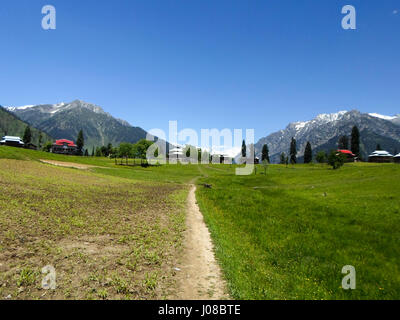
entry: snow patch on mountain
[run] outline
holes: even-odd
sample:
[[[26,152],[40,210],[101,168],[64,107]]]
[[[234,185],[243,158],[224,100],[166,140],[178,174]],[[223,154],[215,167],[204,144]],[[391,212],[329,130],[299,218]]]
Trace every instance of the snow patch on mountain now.
[[[397,118],[397,116],[389,116],[383,115],[376,113],[369,113],[369,115],[373,117],[382,119],[387,120],[393,120]]]
[[[27,105],[25,106],[18,106],[20,107],[14,106],[5,106],[4,108],[10,111],[21,110],[25,110],[33,107],[36,105]]]

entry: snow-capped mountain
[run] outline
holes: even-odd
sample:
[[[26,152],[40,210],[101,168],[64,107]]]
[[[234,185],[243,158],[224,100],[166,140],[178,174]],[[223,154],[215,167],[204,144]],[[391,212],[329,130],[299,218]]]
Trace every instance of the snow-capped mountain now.
[[[264,144],[268,145],[270,153],[271,161],[275,163],[279,161],[279,157],[282,152],[288,153],[289,148],[292,137],[296,138],[299,158],[303,156],[306,143],[310,141],[314,151],[324,150],[328,151],[337,147],[337,142],[340,136],[345,135],[350,136],[353,125],[357,125],[361,134],[361,153],[365,157],[371,152],[375,150],[375,147],[379,142],[383,148],[398,150],[400,150],[400,115],[394,116],[386,116],[375,113],[367,114],[354,110],[352,111],[342,111],[330,114],[320,114],[313,119],[308,121],[291,123],[283,130],[273,133],[266,137],[260,139],[255,146],[257,155],[260,156],[261,150]]]
[[[5,107],[11,112],[24,121],[35,127],[48,133],[56,139],[61,138],[76,140],[78,132],[83,129],[86,142],[86,147],[101,146],[110,143],[116,145],[122,142],[136,142],[141,139],[146,137],[146,132],[142,129],[138,127],[133,127],[127,122],[123,120],[114,118],[100,107],[96,105],[79,100],[76,100],[70,103],[47,104],[41,105],[30,105],[18,107]]]

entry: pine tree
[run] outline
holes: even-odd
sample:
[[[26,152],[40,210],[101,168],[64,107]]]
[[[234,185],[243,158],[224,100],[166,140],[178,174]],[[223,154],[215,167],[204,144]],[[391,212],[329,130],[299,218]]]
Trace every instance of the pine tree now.
[[[348,137],[345,135],[344,135],[340,137],[338,143],[338,149],[344,150],[348,150],[349,148],[349,144]]]
[[[89,156],[88,151],[88,149],[85,149],[85,152],[84,154],[87,158]]]
[[[305,149],[304,158],[304,163],[311,163],[312,159],[312,148],[310,142],[307,142]]]
[[[40,150],[42,147],[42,141],[43,139],[42,132],[39,132],[39,140],[38,138],[39,145],[38,146]]]
[[[262,150],[262,161],[266,160],[269,164],[270,163],[269,152],[269,150],[267,144],[264,144]]]
[[[27,126],[24,133],[23,140],[23,141],[25,145],[30,143],[32,138],[32,135],[31,130],[29,126]]]
[[[297,145],[296,141],[294,137],[293,136],[291,141],[290,148],[290,163],[292,164],[296,164],[297,162]]]
[[[92,152],[91,156],[94,157],[95,155],[95,148],[93,145]]]
[[[356,155],[358,157],[360,157],[360,134],[359,130],[357,126],[354,126],[352,130],[351,137],[351,149],[352,153]]]
[[[282,152],[280,156],[280,164],[285,164],[286,162],[286,158],[287,158],[284,152]]]
[[[243,158],[246,158],[246,144],[244,139],[242,143],[242,148],[241,153]]]
[[[316,156],[316,161],[319,163],[324,163],[326,161],[327,157],[327,155],[325,151],[319,151]]]
[[[83,134],[83,130],[80,130],[78,134],[77,141],[78,154],[81,155],[83,154],[84,138]]]

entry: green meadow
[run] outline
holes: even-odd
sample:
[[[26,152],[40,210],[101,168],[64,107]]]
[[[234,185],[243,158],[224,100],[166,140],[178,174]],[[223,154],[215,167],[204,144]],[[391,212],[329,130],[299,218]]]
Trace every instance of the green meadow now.
[[[174,286],[168,267],[179,254],[178,249],[181,243],[180,233],[183,229],[181,215],[171,216],[175,206],[181,209],[190,183],[198,184],[196,196],[215,245],[217,259],[223,271],[232,298],[239,299],[398,299],[400,295],[400,165],[359,163],[345,165],[337,171],[325,165],[269,165],[265,175],[262,166],[257,167],[257,173],[249,176],[235,176],[235,165],[167,165],[147,168],[115,166],[114,159],[59,156],[42,152],[4,147],[0,147],[0,189],[1,197],[0,221],[1,233],[0,258],[13,256],[5,243],[12,244],[20,258],[0,281],[7,284],[0,289],[1,296],[8,294],[7,287],[21,298],[29,298],[28,289],[36,297],[35,285],[26,280],[21,294],[18,285],[26,277],[37,272],[34,263],[53,256],[62,261],[63,254],[73,257],[71,264],[79,264],[83,259],[64,243],[74,243],[75,239],[88,233],[92,238],[99,237],[110,247],[121,245],[120,252],[113,252],[104,258],[106,269],[96,266],[102,258],[85,254],[94,271],[79,280],[86,285],[78,297],[105,298],[146,298],[167,296],[167,285]],[[78,211],[73,217],[68,209],[58,213],[52,206],[52,177],[67,180],[59,191],[70,195],[69,206]],[[53,222],[50,234],[45,240],[59,247],[62,253],[54,253],[44,245],[35,223],[40,223],[41,214],[50,216]],[[39,163],[38,159],[46,159],[87,164],[97,167],[85,171],[51,166]],[[350,264],[356,269],[356,290],[342,290],[342,267]],[[111,217],[109,221],[95,210],[88,211],[95,216],[79,210],[83,205],[94,207],[98,196],[103,199],[102,203]],[[121,279],[113,281],[113,270],[116,257],[120,260]],[[136,247],[143,248],[136,260],[134,271],[129,271],[133,253]],[[33,198],[24,190],[43,190],[49,202],[44,202],[38,191]],[[36,248],[40,258],[30,260],[23,255]],[[119,210],[119,206],[127,207],[127,196],[131,197],[130,215]],[[28,215],[20,209],[27,205],[35,207],[39,208]],[[65,279],[65,298],[74,290]],[[16,241],[25,231],[29,245]],[[166,241],[156,235],[160,228],[166,233]],[[144,219],[148,238],[140,227],[140,219]],[[66,280],[72,265],[63,265]],[[111,232],[115,233],[114,241],[102,238]],[[84,201],[79,196],[88,186],[92,193],[84,192]],[[166,218],[172,231],[168,232],[163,222]],[[16,189],[21,201],[12,200]],[[129,225],[134,235],[141,230],[140,237],[130,236]],[[152,213],[151,218],[143,214],[147,210]],[[153,228],[151,221],[161,221]],[[136,272],[139,276],[132,278],[130,272]],[[118,290],[122,280],[125,290]],[[203,184],[211,184],[212,188],[205,188]],[[109,185],[106,191],[99,185]],[[103,285],[109,278],[111,284]],[[159,206],[165,203],[165,210]],[[61,228],[56,221],[62,221]],[[78,229],[70,226],[82,226]]]

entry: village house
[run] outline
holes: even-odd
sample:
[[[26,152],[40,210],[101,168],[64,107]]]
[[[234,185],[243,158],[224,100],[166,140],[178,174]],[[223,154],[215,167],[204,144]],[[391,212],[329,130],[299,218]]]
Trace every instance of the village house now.
[[[227,164],[232,164],[232,160],[233,160],[229,155],[223,154],[213,154],[212,156],[212,160],[214,163]]]
[[[72,141],[65,139],[59,139],[61,140],[56,140],[54,144],[52,146],[50,152],[60,154],[72,155],[76,155],[77,153],[77,145]]]
[[[342,154],[346,157],[346,161],[349,162],[353,162],[357,160],[355,159],[357,159],[355,154],[354,154],[349,150],[344,149],[340,149],[339,148],[338,153]]]
[[[3,145],[17,147],[24,147],[25,144],[24,143],[21,139],[20,137],[12,136],[4,136],[0,142],[0,145]]]
[[[383,163],[388,163],[393,162],[393,155],[388,152],[384,150],[375,150],[368,158],[368,162]]]
[[[400,153],[396,155],[393,157],[393,159],[395,163],[400,163]]]
[[[183,150],[181,146],[177,146],[174,148],[169,150],[169,160],[173,162],[176,161],[182,161],[183,155]]]

